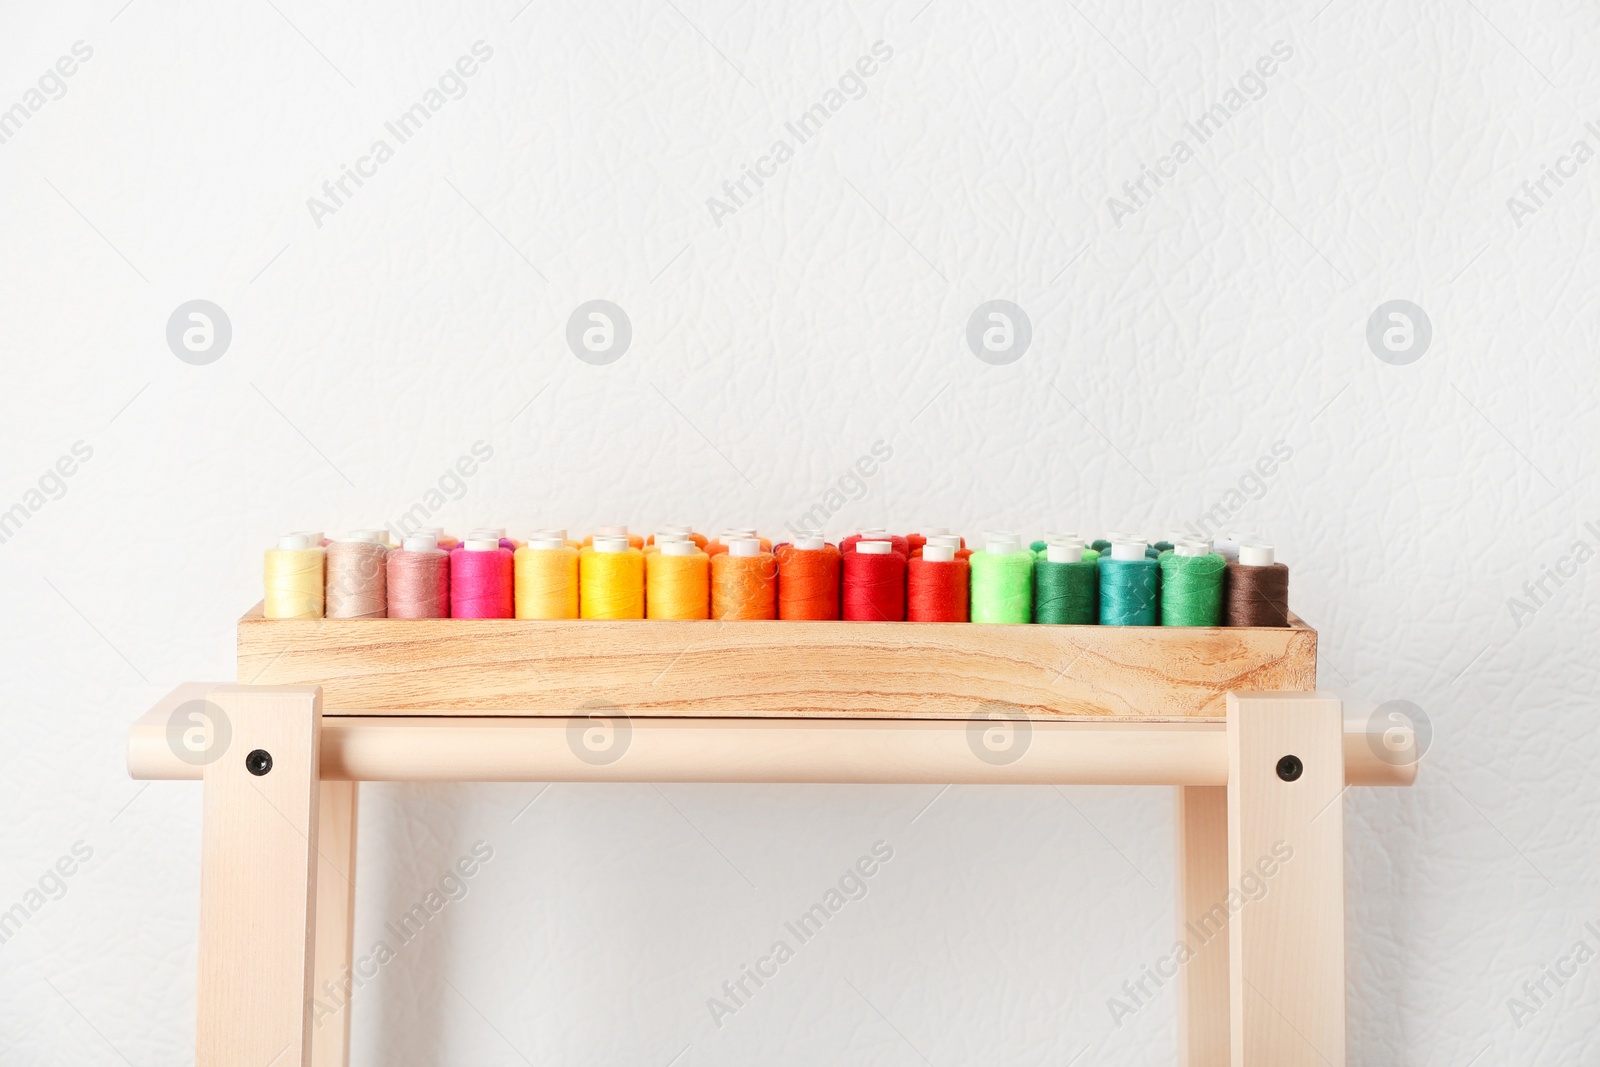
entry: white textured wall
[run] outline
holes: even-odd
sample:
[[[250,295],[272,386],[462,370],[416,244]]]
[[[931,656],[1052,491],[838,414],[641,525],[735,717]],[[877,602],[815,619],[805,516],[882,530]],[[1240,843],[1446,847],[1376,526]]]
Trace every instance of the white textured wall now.
[[[0,1062],[181,1064],[192,1054],[199,790],[129,782],[121,763],[125,725],[174,682],[229,678],[233,619],[258,596],[259,550],[281,529],[366,525],[398,516],[480,440],[494,453],[437,516],[447,526],[756,521],[773,530],[819,501],[880,440],[893,455],[831,524],[1157,530],[1238,506],[1228,524],[1266,532],[1294,569],[1294,606],[1322,631],[1322,677],[1358,715],[1391,698],[1416,701],[1436,728],[1418,787],[1348,796],[1349,1048],[1361,1064],[1600,1064],[1600,966],[1590,963],[1518,1021],[1507,1003],[1599,922],[1594,568],[1587,559],[1521,620],[1506,602],[1582,542],[1600,547],[1594,464],[1598,159],[1515,218],[1505,201],[1583,140],[1600,149],[1600,15],[1581,3],[981,3],[739,4],[700,0],[443,4],[183,3],[6,4],[0,47],[0,110],[82,40],[93,55],[0,146],[0,509],[22,503],[27,519],[0,547],[0,636],[8,697],[0,753],[0,909],[20,901],[76,842],[93,854],[0,950]],[[951,788],[845,788],[364,786],[357,941],[362,952],[479,839],[495,850],[467,892],[356,997],[356,1063],[1165,1064],[1175,1053],[1173,992],[1114,1028],[1106,1000],[1171,943],[1171,802],[1168,790]],[[894,850],[869,889],[719,1030],[705,1001],[879,840]],[[880,40],[894,53],[752,199],[718,226],[706,204]],[[316,220],[307,204],[480,39],[493,55],[346,203]],[[563,341],[572,308],[595,297],[619,303],[634,324],[631,350],[609,367],[581,363]],[[1380,362],[1364,340],[1371,311],[1397,297],[1421,304],[1434,324],[1431,348],[1410,366]],[[967,317],[990,298],[1022,305],[1035,335],[1021,361],[993,367],[965,347]],[[180,362],[165,342],[168,315],[190,299],[214,300],[232,321],[232,346],[209,366]],[[1206,144],[1185,129],[1280,40],[1293,54]],[[1115,220],[1107,200],[1185,137],[1194,155],[1132,216]],[[1227,494],[1278,441],[1293,453],[1253,500]],[[35,498],[27,493],[78,442],[93,455]]]

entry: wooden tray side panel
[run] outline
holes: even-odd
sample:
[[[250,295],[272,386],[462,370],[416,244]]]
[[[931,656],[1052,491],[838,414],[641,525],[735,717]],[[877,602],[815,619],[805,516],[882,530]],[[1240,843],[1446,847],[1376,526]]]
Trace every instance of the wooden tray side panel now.
[[[1227,691],[1313,690],[1316,682],[1316,633],[1297,620],[1292,628],[1195,629],[842,622],[642,622],[483,620],[264,620],[255,609],[238,626],[239,683],[321,685],[327,713],[568,715],[592,707],[612,707],[632,716],[754,717],[971,718],[993,710],[1040,719],[1223,720]]]

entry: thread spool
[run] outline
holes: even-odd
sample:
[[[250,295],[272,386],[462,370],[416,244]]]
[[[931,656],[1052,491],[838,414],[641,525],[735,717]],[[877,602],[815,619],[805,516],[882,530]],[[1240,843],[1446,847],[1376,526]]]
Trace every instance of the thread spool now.
[[[1171,551],[1163,552],[1159,560],[1161,576],[1160,615],[1163,626],[1221,626],[1224,585],[1227,563],[1224,557],[1211,551],[1209,542],[1181,541]]]
[[[909,558],[910,549],[907,537],[890,534],[882,528],[868,528],[843,539],[839,545],[841,554],[849,554],[855,551],[857,545],[863,540],[882,541],[890,543],[894,552],[905,558]]]
[[[548,528],[533,531],[530,535],[530,539],[536,538],[543,539],[554,539],[559,540],[576,551],[584,547],[582,542],[569,538],[565,529],[557,528]]]
[[[563,531],[551,531],[555,536],[531,536],[525,545],[517,549],[513,555],[514,613],[517,619],[574,619],[579,617],[579,553],[566,542]]]
[[[452,535],[447,534],[443,527],[425,527],[416,532],[420,535],[431,535],[434,539],[436,546],[447,551],[458,545],[460,541]]]
[[[704,620],[710,616],[710,558],[691,541],[686,538],[656,542],[656,551],[649,551],[645,556],[647,617],[652,619]]]
[[[1239,547],[1239,560],[1226,565],[1224,608],[1225,625],[1283,627],[1290,625],[1288,615],[1288,567],[1275,561],[1272,545],[1244,544]]]
[[[448,552],[439,548],[433,534],[407,535],[399,549],[389,552],[386,561],[386,579],[387,613],[389,618],[412,619],[446,618],[451,615],[450,593],[450,557]]]
[[[642,550],[645,543],[642,535],[630,533],[625,525],[605,525],[597,528],[594,534],[584,540],[583,544],[591,547],[596,539],[603,538],[615,538],[619,537],[627,541],[628,545],[633,548]]]
[[[759,540],[753,537],[734,539],[728,543],[728,551],[711,559],[711,616],[719,620],[768,620],[776,618],[777,570],[775,558],[771,552],[763,550]]]
[[[326,618],[384,618],[386,614],[386,578],[385,559],[389,549],[378,541],[376,531],[356,531],[331,543],[326,550],[326,583],[325,598]]]
[[[641,549],[634,548],[626,538],[599,536],[580,552],[579,565],[581,617],[587,619],[633,620],[645,618],[644,556]]]
[[[1249,533],[1232,532],[1215,541],[1214,550],[1225,557],[1230,563],[1239,560],[1241,544],[1264,544],[1261,538]]]
[[[910,622],[967,622],[969,617],[969,561],[956,558],[956,549],[948,544],[926,543],[907,561],[906,617]]]
[[[1145,555],[1146,544],[1139,540],[1119,540],[1111,545],[1110,556],[1102,555],[1097,562],[1100,580],[1100,624],[1116,626],[1154,626],[1159,618],[1159,568],[1157,562]]]
[[[928,543],[934,545],[944,545],[953,548],[955,559],[964,561],[969,560],[973,550],[966,547],[964,539],[957,535],[929,535]]]
[[[1093,550],[1086,550],[1081,543],[1052,543],[1047,541],[1042,558],[1035,559],[1034,621],[1043,624],[1087,625],[1099,623],[1098,591],[1099,585],[1098,555],[1087,556]]]
[[[908,557],[916,557],[926,544],[929,537],[946,535],[950,532],[948,527],[940,526],[930,526],[921,528],[920,532],[911,533],[906,535],[908,546]]]
[[[858,540],[847,553],[841,549],[842,585],[842,614],[844,619],[852,621],[903,621],[905,617],[906,573],[907,559],[887,540]]]
[[[301,533],[282,536],[274,547],[265,552],[263,571],[264,584],[263,615],[267,619],[322,618],[324,613],[325,553],[318,543],[320,535]]]
[[[513,551],[501,545],[501,539],[488,536],[482,538],[468,537],[456,551],[450,552],[450,592],[452,617],[481,619],[512,618],[514,613]]]
[[[1034,556],[1031,550],[1023,548],[1019,535],[1005,533],[989,533],[983,549],[973,554],[968,561],[971,571],[970,614],[972,623],[1013,624],[1031,622]]]
[[[827,544],[820,535],[797,536],[793,543],[775,546],[774,555],[778,570],[778,618],[786,620],[836,620],[840,618],[841,553],[837,547]]]
[[[513,552],[518,547],[515,541],[509,538],[505,528],[490,528],[486,527],[471,529],[463,540],[453,547],[452,551],[458,551],[465,547],[466,540],[495,540],[499,546]]]

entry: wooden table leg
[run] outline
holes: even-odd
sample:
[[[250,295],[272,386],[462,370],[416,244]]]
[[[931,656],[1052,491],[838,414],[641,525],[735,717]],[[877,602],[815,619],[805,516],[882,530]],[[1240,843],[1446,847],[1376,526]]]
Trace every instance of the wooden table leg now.
[[[353,989],[352,963],[358,786],[354,781],[324,781],[320,784],[312,1023],[312,1064],[316,1067],[347,1067],[350,1024],[350,1000]]]
[[[1340,700],[1316,693],[1229,694],[1228,881],[1241,898],[1230,920],[1230,1034],[1232,1067],[1345,1067],[1345,966],[1342,793],[1345,788]]]
[[[1225,786],[1177,787],[1175,816],[1178,941],[1191,953],[1179,972],[1179,1067],[1224,1067],[1230,1054],[1229,1033],[1228,847],[1228,792]]]
[[[222,712],[230,736],[225,750],[204,768],[196,1067],[307,1067],[311,1050],[310,1001],[317,869],[313,861],[319,829],[320,690],[314,687],[218,686],[208,697]]]

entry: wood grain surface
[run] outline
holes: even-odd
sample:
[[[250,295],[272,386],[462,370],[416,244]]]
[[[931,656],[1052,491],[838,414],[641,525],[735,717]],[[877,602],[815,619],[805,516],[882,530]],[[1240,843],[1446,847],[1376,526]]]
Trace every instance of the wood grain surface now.
[[[1224,720],[1227,691],[1312,690],[1316,683],[1317,633],[1296,618],[1291,628],[1208,628],[757,621],[293,620],[264,620],[257,605],[238,623],[238,681],[242,684],[319,685],[328,714],[562,715],[608,707],[634,717],[974,718],[996,713],[1035,719],[1153,721]]]

